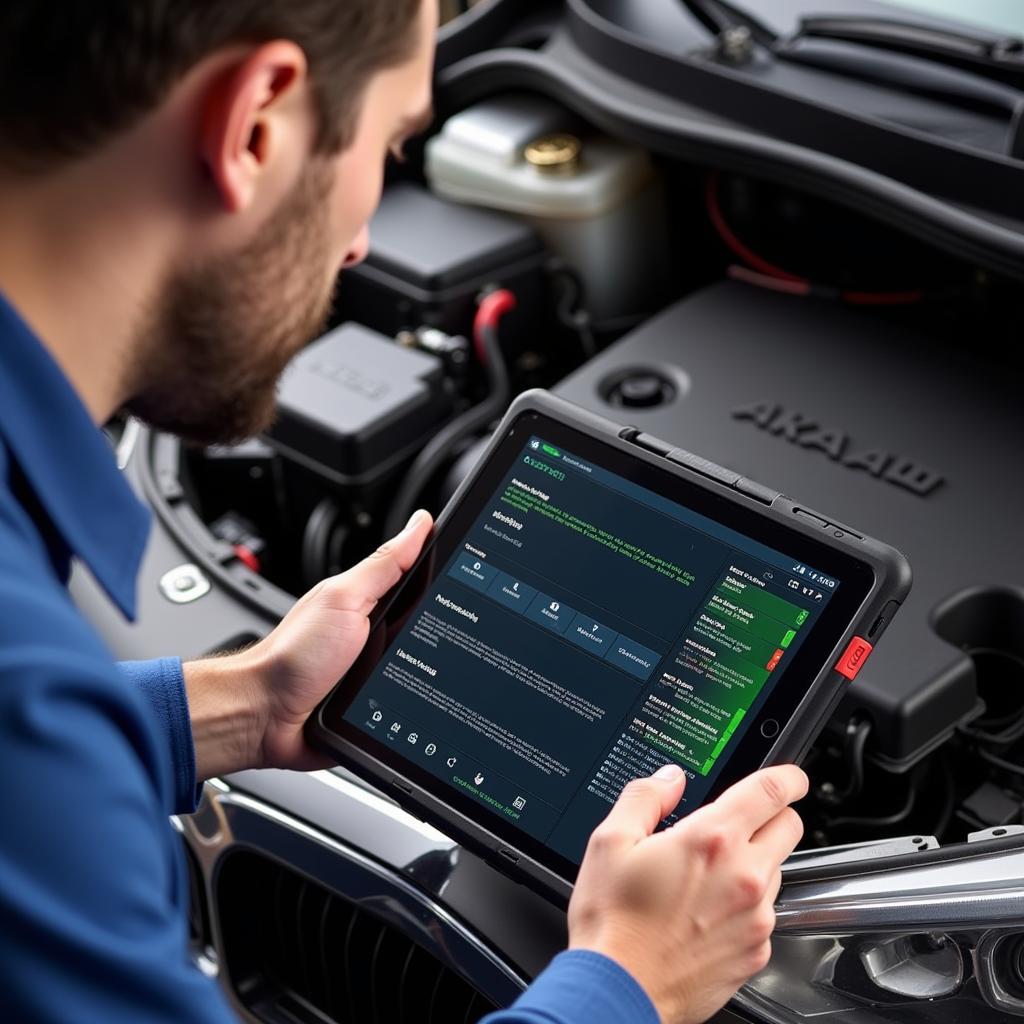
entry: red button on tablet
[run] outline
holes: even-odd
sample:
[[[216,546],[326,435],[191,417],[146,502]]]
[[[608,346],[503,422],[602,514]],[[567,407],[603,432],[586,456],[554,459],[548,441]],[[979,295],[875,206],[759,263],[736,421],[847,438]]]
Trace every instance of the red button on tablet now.
[[[857,675],[873,650],[872,644],[860,637],[855,635],[837,664],[836,668],[843,676],[852,681]]]

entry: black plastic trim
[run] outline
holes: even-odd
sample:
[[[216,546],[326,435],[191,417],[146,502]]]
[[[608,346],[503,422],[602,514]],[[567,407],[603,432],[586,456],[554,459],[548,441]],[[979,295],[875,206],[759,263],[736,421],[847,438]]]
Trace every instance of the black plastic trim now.
[[[823,95],[801,97],[775,89],[761,77],[752,77],[749,72],[707,59],[661,49],[606,19],[584,0],[567,0],[567,21],[574,41],[592,60],[639,83],[686,102],[699,95],[702,108],[741,124],[756,124],[760,130],[776,138],[818,149],[898,178],[915,187],[966,202],[977,202],[979,195],[1005,203],[1001,215],[1024,217],[1024,198],[1019,183],[1023,168],[1019,161],[936,138],[918,131],[853,114],[827,102]]]
[[[216,540],[201,521],[187,501],[178,478],[178,456],[182,447],[179,439],[142,427],[134,456],[139,482],[147,503],[169,534],[184,550],[188,551],[195,562],[235,599],[274,621],[283,617],[294,603],[295,598],[240,563],[231,547]]]
[[[718,125],[664,109],[668,105],[648,89],[654,102],[644,104],[628,97],[645,91],[573,51],[568,60],[553,59],[551,55],[508,48],[494,50],[468,57],[446,68],[438,77],[436,99],[442,117],[495,93],[511,90],[535,91],[551,97],[603,129],[660,154],[737,173],[749,174],[832,201],[922,240],[965,261],[976,263],[1018,279],[1024,279],[1024,234],[852,162],[735,126]],[[602,77],[606,80],[599,89],[595,81]]]

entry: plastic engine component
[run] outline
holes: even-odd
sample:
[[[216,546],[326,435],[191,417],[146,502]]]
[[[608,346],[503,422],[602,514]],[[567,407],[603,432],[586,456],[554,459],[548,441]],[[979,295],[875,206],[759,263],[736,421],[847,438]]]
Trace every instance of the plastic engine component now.
[[[279,391],[277,419],[266,438],[281,454],[306,465],[343,486],[362,486],[384,475],[422,443],[422,436],[447,416],[452,404],[444,381],[442,361],[435,356],[402,347],[394,341],[358,324],[346,323],[322,337],[303,350],[286,371]]]
[[[665,210],[659,179],[649,155],[638,147],[626,145],[594,131],[560,105],[534,95],[512,94],[492,97],[449,118],[442,130],[426,143],[425,173],[433,191],[444,197],[522,216],[534,226],[548,247],[576,270],[585,288],[585,306],[598,321],[654,308],[667,283],[668,247]]]
[[[417,184],[401,183],[388,187],[370,227],[371,248],[365,261],[342,274],[338,304],[348,317],[391,335],[426,324],[454,334],[469,332],[479,291],[489,284],[500,284],[515,291],[522,309],[538,308],[543,297],[545,249],[532,228],[509,215],[447,202]]]
[[[914,763],[979,710],[977,678],[993,651],[1011,658],[1024,653],[1024,546],[1020,542],[1020,510],[1024,505],[1024,474],[1020,473],[1019,437],[1024,436],[1024,408],[1009,379],[971,345],[954,347],[866,312],[725,283],[705,289],[668,308],[563,381],[555,390],[563,397],[630,424],[807,503],[832,521],[821,529],[846,530],[845,521],[904,550],[915,570],[914,588],[885,639],[848,690],[839,715],[865,714],[873,723],[869,753],[897,771]],[[633,377],[673,380],[679,386],[660,403],[624,408],[614,395]],[[874,643],[885,622],[867,640]]]

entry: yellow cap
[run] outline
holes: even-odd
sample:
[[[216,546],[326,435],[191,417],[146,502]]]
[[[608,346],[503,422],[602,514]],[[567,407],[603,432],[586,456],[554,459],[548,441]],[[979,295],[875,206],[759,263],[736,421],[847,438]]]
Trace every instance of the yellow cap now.
[[[575,172],[579,165],[582,149],[581,140],[573,134],[559,133],[541,136],[527,145],[524,151],[526,161],[541,171],[547,173],[569,174]]]

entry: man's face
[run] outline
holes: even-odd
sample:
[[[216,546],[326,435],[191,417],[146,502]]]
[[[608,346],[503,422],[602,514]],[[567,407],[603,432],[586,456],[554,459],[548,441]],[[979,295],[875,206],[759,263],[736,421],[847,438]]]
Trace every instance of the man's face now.
[[[145,366],[138,393],[126,408],[150,424],[201,445],[238,441],[268,427],[273,417],[277,383],[288,362],[325,326],[338,271],[364,259],[368,246],[367,225],[380,200],[386,156],[424,126],[429,115],[437,0],[423,0],[416,52],[410,61],[377,74],[367,87],[354,139],[338,156],[313,156],[293,191],[269,218],[252,241],[231,256],[177,271],[162,291],[139,344]]]

